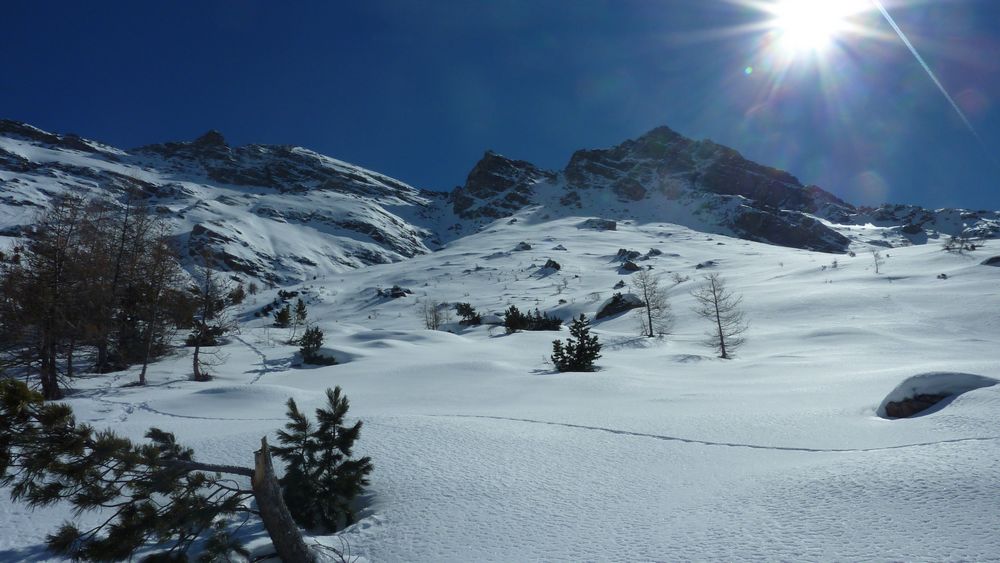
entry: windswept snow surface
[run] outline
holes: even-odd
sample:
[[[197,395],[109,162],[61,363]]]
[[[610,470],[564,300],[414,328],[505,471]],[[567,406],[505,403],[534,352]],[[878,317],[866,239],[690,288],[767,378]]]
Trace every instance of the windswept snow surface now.
[[[243,331],[220,350],[227,358],[209,384],[186,381],[190,360],[186,349],[153,367],[147,388],[125,387],[135,372],[80,379],[70,402],[80,420],[137,438],[151,425],[172,431],[204,461],[249,464],[262,435],[271,436],[283,423],[286,397],[309,409],[321,405],[325,388],[342,385],[364,427],[355,451],[372,457],[375,465],[359,522],[336,537],[313,537],[368,561],[641,561],[652,560],[928,561],[1000,560],[1000,386],[970,387],[935,413],[913,419],[885,420],[876,411],[900,384],[918,374],[945,373],[1000,378],[997,269],[980,266],[981,254],[951,255],[932,245],[883,250],[886,262],[877,276],[864,246],[852,258],[758,244],[664,224],[619,223],[617,232],[579,229],[580,217],[543,223],[525,212],[514,225],[503,221],[432,254],[315,280],[305,285],[310,318],[326,331],[325,346],[343,362],[331,367],[298,366],[294,347],[281,344],[289,335],[250,315],[272,296],[252,297]],[[637,262],[663,274],[677,319],[675,333],[664,339],[638,338],[631,314],[594,323],[604,348],[597,373],[555,373],[546,361],[553,340],[567,331],[504,334],[502,328],[453,326],[457,334],[424,330],[418,313],[421,299],[471,303],[483,314],[502,311],[508,304],[569,316],[594,313],[623,276],[614,257],[619,248],[663,253]],[[719,272],[743,298],[750,329],[746,344],[731,361],[718,360],[702,343],[707,324],[693,314],[691,292],[706,272]],[[44,560],[43,536],[71,514],[64,507],[35,510],[0,501],[0,560]],[[259,524],[243,531],[259,554],[269,549]],[[394,283],[412,290],[414,295],[394,300],[376,296]],[[563,265],[559,272],[536,273],[549,257]],[[512,250],[524,240],[533,250]]]

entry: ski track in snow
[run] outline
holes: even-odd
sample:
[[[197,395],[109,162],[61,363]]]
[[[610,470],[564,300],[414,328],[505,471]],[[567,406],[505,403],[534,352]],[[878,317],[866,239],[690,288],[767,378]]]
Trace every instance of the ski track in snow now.
[[[875,452],[968,442],[979,442],[1000,440],[1000,436],[960,438],[927,442],[868,448],[851,448],[833,449],[781,446],[711,441],[673,436],[652,434],[602,427],[568,423],[519,418],[483,415],[440,414],[442,415],[425,415],[433,417],[483,419],[546,425],[605,432],[618,435],[649,438],[660,440],[710,446],[717,446],[777,451],[820,453],[856,453]]]
[[[149,406],[147,402],[134,403],[114,401],[101,397],[94,397],[95,400],[104,404],[115,405],[123,408],[123,415],[119,418],[119,422],[124,422],[134,410],[141,410],[164,416],[183,419],[226,421],[284,421],[284,418],[248,418],[216,417],[202,416],[178,414],[159,410]]]
[[[287,371],[287,364],[285,364],[283,369],[277,369],[273,368],[269,365],[270,361],[264,353],[257,347],[239,336],[234,336],[235,340],[239,341],[261,358],[260,369],[256,370],[256,374],[249,382],[250,385],[257,383],[265,374],[277,372]]]

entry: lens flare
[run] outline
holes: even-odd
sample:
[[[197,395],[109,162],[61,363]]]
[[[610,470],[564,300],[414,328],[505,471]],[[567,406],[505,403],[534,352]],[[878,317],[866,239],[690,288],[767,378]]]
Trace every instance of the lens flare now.
[[[780,0],[768,9],[774,16],[771,24],[783,49],[793,53],[826,51],[837,38],[849,29],[848,18],[862,9],[857,3],[849,0]]]
[[[769,44],[774,53],[790,60],[803,58],[807,55],[819,60],[835,55],[834,47],[843,44],[852,36],[871,36],[876,34],[862,23],[864,16],[874,10],[871,0],[727,0],[762,14],[764,18],[744,30],[761,32],[768,37]]]

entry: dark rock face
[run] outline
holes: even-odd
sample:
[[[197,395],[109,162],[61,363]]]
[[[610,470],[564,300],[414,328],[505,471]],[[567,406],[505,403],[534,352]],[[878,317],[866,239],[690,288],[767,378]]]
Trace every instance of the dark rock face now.
[[[950,396],[946,394],[920,394],[913,397],[896,402],[891,402],[887,403],[885,409],[886,415],[890,418],[908,418],[926,410]]]
[[[464,186],[453,191],[451,195],[453,210],[459,216],[465,218],[498,218],[506,216],[523,208],[531,203],[534,183],[554,180],[555,174],[540,169],[525,161],[509,159],[489,150],[469,173]]]
[[[561,265],[557,262],[549,258],[545,264],[544,263],[543,269],[557,271],[561,270]]]
[[[532,249],[532,245],[524,241],[520,241],[515,247],[514,250],[517,251],[527,251]]]
[[[192,144],[203,147],[224,147],[228,146],[222,133],[216,130],[211,130],[194,140]]]
[[[744,206],[734,219],[732,227],[742,238],[784,246],[822,252],[839,253],[846,252],[850,243],[849,239],[824,225],[816,219],[799,213],[769,209],[762,209]]]
[[[647,193],[658,192],[670,198],[678,198],[685,186],[705,192],[745,197],[761,205],[813,212],[827,205],[847,205],[834,196],[815,186],[804,188],[796,178],[787,172],[758,164],[743,158],[737,151],[709,141],[693,141],[665,127],[659,127],[635,140],[630,140],[610,149],[577,151],[564,171],[568,185],[576,189],[585,189],[598,185],[609,185],[621,201],[638,201],[644,199]]]
[[[630,273],[632,272],[636,272],[642,269],[642,268],[630,260],[626,260],[621,266],[620,269],[622,272],[626,272]]]
[[[747,160],[734,150],[712,142],[691,140],[665,127],[660,127],[634,140],[629,140],[609,149],[581,150],[574,153],[561,175],[565,191],[558,201],[563,208],[582,208],[586,202],[613,200],[629,205],[659,198],[688,201],[697,194],[716,217],[702,217],[734,231],[737,236],[774,244],[827,252],[844,252],[849,240],[804,213],[850,218],[856,213],[855,208],[816,186],[805,187],[792,174]],[[526,162],[513,160],[488,152],[471,171],[465,185],[451,193],[454,212],[464,218],[501,218],[535,203],[535,184],[558,182],[560,176],[539,169]],[[606,219],[589,219],[580,228],[615,230],[618,224]],[[738,198],[742,208],[734,217],[725,216],[724,205]]]

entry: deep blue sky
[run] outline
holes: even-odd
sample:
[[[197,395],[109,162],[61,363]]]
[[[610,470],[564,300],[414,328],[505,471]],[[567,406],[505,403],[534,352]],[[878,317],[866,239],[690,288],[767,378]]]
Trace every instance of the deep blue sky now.
[[[386,173],[419,187],[446,190],[458,185],[487,148],[549,168],[562,168],[575,149],[608,147],[660,125],[732,146],[751,159],[789,170],[806,183],[816,183],[855,203],[895,202],[1000,209],[1000,32],[1000,3],[995,0],[897,0],[885,3],[983,138],[978,142],[901,42],[849,36],[819,61],[799,56],[782,73],[759,33],[735,33],[736,27],[766,19],[760,12],[721,0],[391,0],[284,2],[244,0],[210,1],[49,2],[5,0],[3,4],[3,71],[0,80],[0,116],[129,147],[161,141],[190,139],[211,128],[220,129],[231,143],[297,144]],[[881,34],[892,32],[875,12],[858,20]]]

